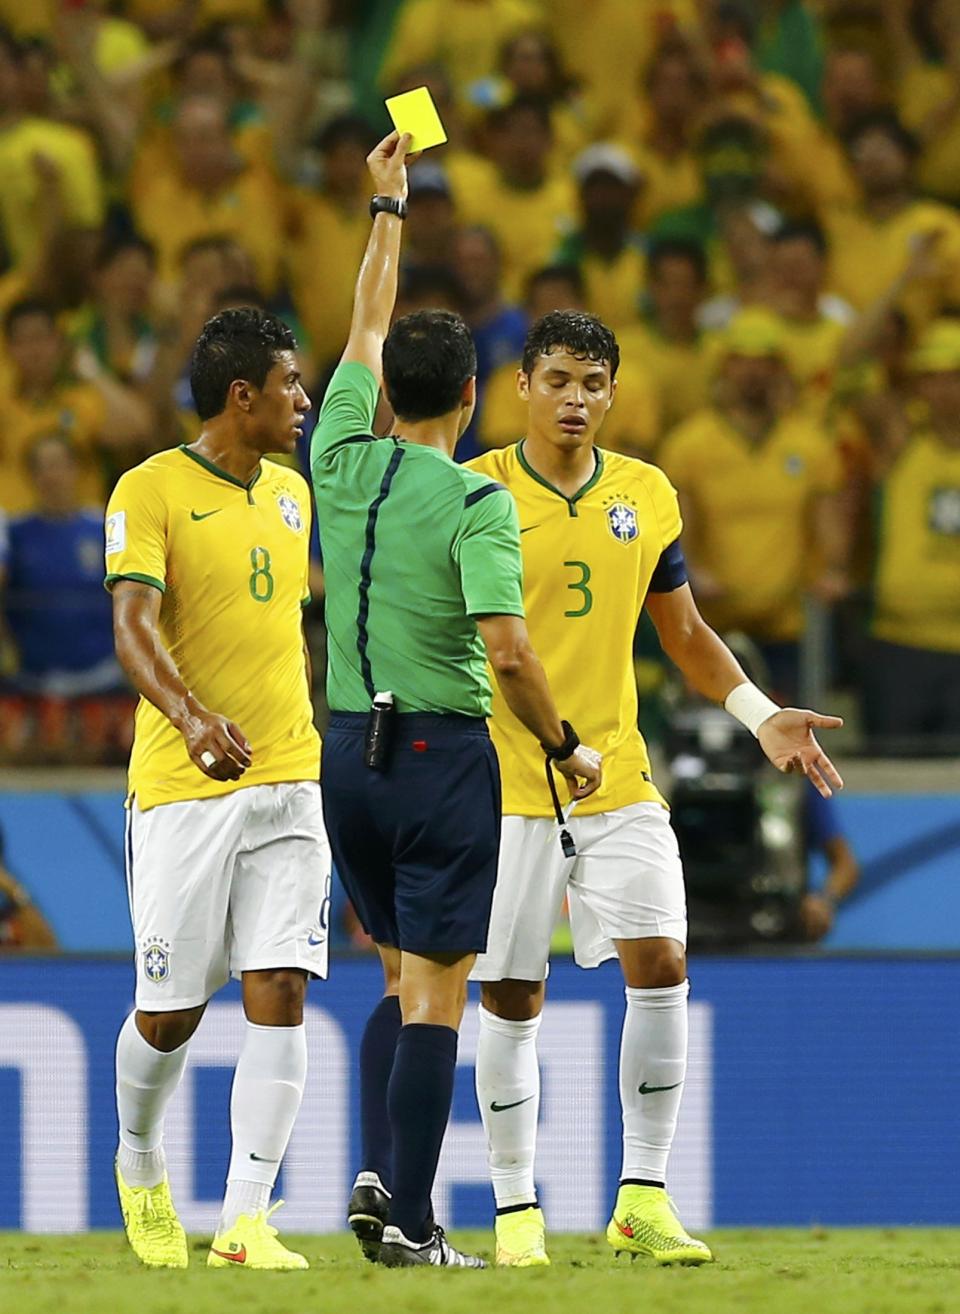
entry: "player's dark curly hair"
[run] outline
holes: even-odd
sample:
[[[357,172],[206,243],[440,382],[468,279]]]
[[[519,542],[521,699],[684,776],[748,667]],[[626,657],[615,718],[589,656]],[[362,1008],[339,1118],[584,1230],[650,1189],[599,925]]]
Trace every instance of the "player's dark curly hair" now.
[[[410,422],[440,417],[454,410],[461,401],[464,384],[477,373],[476,350],[468,327],[460,315],[451,311],[430,309],[413,312],[397,320],[384,341],[382,356],[385,393],[397,417]]]
[[[529,375],[539,357],[557,349],[568,351],[577,358],[609,363],[612,380],[616,375],[620,360],[619,347],[614,333],[595,316],[579,311],[560,310],[550,312],[534,323],[527,334],[522,357],[522,370]]]
[[[224,310],[206,322],[195,345],[190,364],[190,385],[198,417],[204,422],[224,411],[231,384],[239,378],[261,389],[280,352],[297,350],[296,340],[290,329],[276,317],[257,308],[247,307]]]

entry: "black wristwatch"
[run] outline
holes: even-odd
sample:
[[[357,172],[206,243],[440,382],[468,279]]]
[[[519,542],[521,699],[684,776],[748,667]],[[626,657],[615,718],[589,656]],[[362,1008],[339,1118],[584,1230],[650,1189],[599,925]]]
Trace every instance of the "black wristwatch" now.
[[[565,738],[559,746],[552,748],[541,742],[541,746],[548,761],[558,761],[567,759],[580,745],[580,738],[569,722],[561,720],[561,725]]]
[[[402,220],[406,218],[407,212],[407,201],[401,198],[387,196],[378,194],[371,198],[369,209],[371,217],[375,218],[378,213],[387,213],[395,215]]]

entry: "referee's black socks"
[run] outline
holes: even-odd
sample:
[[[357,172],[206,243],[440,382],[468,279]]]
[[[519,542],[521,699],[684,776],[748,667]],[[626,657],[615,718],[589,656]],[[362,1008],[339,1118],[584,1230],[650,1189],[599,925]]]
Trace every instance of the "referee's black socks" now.
[[[441,1147],[452,1104],[458,1040],[457,1031],[447,1026],[414,1023],[402,1027],[396,1046],[394,1065],[388,1088],[387,1103],[393,1146],[393,1164],[390,1176],[391,1201],[389,1219],[409,1240],[421,1243],[428,1239],[432,1223],[431,1195]]]
[[[391,1191],[392,1155],[391,1132],[387,1106],[387,1090],[394,1064],[397,1043],[402,1023],[398,996],[384,996],[372,1011],[365,1028],[360,1047],[360,1109],[362,1154],[361,1170],[376,1173],[386,1190]]]

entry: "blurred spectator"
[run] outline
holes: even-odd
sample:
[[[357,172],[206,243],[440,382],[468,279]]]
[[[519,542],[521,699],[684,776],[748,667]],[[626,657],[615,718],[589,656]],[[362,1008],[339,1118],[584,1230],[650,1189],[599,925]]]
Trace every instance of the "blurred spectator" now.
[[[0,396],[0,505],[9,513],[19,514],[30,509],[34,499],[34,488],[26,460],[29,448],[38,437],[56,432],[72,441],[78,462],[77,495],[80,504],[102,507],[107,493],[100,463],[104,446],[111,440],[127,439],[122,429],[109,427],[108,407],[102,394],[93,384],[81,382],[69,374],[66,343],[50,308],[44,302],[24,300],[11,306],[4,320],[6,351],[11,367],[11,390]]]
[[[57,937],[40,910],[33,902],[27,889],[13,875],[6,864],[4,837],[0,830],[0,952],[12,950],[42,951],[49,952],[58,949]]]
[[[627,153],[615,144],[599,143],[588,147],[573,163],[573,175],[578,185],[580,227],[563,241],[555,255],[558,262],[575,264],[580,268],[586,287],[586,298],[592,312],[616,330],[637,320],[646,279],[646,240],[634,226],[633,218],[640,180],[639,171]]]
[[[876,444],[877,515],[870,653],[863,674],[865,728],[875,752],[912,754],[960,752],[960,321],[942,319],[929,326],[910,360],[922,409],[904,428],[892,422]]]
[[[296,235],[288,251],[288,274],[293,303],[307,331],[312,350],[321,368],[340,353],[345,343],[350,322],[357,269],[370,232],[369,183],[365,160],[374,143],[374,135],[367,121],[353,115],[344,115],[329,121],[317,140],[322,167],[320,189],[298,193],[296,205]]]
[[[443,268],[452,274],[454,257],[453,249],[457,215],[449,180],[442,168],[426,161],[411,169],[408,184],[408,208],[401,261],[403,268]]]
[[[548,106],[539,100],[519,99],[487,116],[487,138],[493,163],[457,192],[462,218],[467,223],[484,225],[495,234],[503,254],[504,288],[507,297],[518,297],[529,274],[549,261],[560,238],[572,229],[576,205],[572,181],[567,173],[550,173],[549,162],[553,140]]]
[[[32,272],[36,264],[40,239],[46,224],[41,210],[48,198],[45,177],[52,172],[59,182],[59,197],[65,224],[96,228],[103,220],[104,204],[96,154],[91,138],[80,129],[48,118],[28,116],[23,110],[20,91],[22,48],[6,33],[0,29],[0,234],[11,262]]]
[[[882,7],[898,75],[898,101],[905,124],[917,135],[921,148],[916,180],[923,191],[955,205],[960,204],[960,12],[953,0],[888,0]]]
[[[645,226],[654,223],[663,213],[700,203],[703,198],[703,184],[694,147],[706,89],[706,78],[701,63],[686,43],[673,42],[663,46],[654,57],[644,79],[644,95],[636,101],[624,118],[621,131],[624,144],[638,163],[642,177],[637,206],[638,217]]]
[[[436,309],[459,311],[460,293],[458,284],[452,271],[443,266],[424,265],[411,267],[402,273],[399,285],[395,319],[419,310]]]
[[[808,860],[814,857],[826,863],[826,870],[814,888],[808,888],[800,903],[799,912],[800,931],[806,940],[821,941],[832,929],[837,906],[853,891],[859,881],[859,865],[842,827],[835,798],[823,798],[812,785],[806,784],[803,796],[803,829]]]
[[[106,373],[125,385],[140,385],[150,376],[156,358],[157,340],[152,301],[156,259],[151,245],[134,235],[103,242],[98,252],[92,278],[93,299],[74,316],[70,335],[77,347],[75,361],[77,372],[87,379]]]
[[[812,111],[819,112],[823,69],[823,36],[818,17],[804,0],[758,0],[759,24],[755,47],[757,65],[762,71],[775,73],[789,79],[802,90]]]
[[[826,227],[831,247],[831,288],[859,309],[878,298],[908,263],[912,244],[922,234],[935,228],[943,233],[937,251],[938,265],[936,275],[915,283],[904,293],[903,307],[914,325],[921,326],[943,309],[960,303],[960,219],[952,209],[917,196],[913,176],[918,144],[892,113],[882,113],[864,118],[848,133],[847,144],[851,162],[864,196],[861,203],[846,208],[838,207],[827,212]]]
[[[641,322],[618,333],[622,359],[642,361],[656,385],[663,432],[667,432],[689,415],[707,404],[712,366],[704,335],[697,324],[697,311],[706,294],[706,260],[702,248],[695,243],[678,239],[655,242],[648,257],[648,282],[645,313]]]
[[[771,239],[781,221],[776,212],[762,203],[723,204],[717,218],[717,226],[711,246],[713,280],[726,288],[704,303],[698,311],[698,322],[703,329],[713,330],[725,328],[741,309],[758,305],[769,305],[776,294],[771,245]]]
[[[600,446],[635,457],[650,453],[659,435],[659,409],[656,385],[646,369],[643,360],[621,354],[614,399],[600,435]],[[525,382],[518,383],[519,353],[515,360],[503,365],[490,377],[479,436],[481,449],[506,446],[523,438],[526,420],[526,406],[518,387],[525,387]],[[583,278],[576,266],[547,266],[529,279],[526,309],[531,323],[553,310],[565,309],[585,310]]]
[[[179,255],[192,241],[205,236],[230,236],[243,245],[255,263],[258,281],[268,296],[273,294],[279,283],[284,242],[285,201],[277,182],[268,171],[250,164],[238,154],[231,139],[226,108],[215,97],[193,95],[179,103],[173,122],[174,162],[150,174],[132,201],[137,230],[152,243],[158,254],[160,277],[166,284],[175,282]]]
[[[665,441],[658,459],[680,493],[691,579],[704,615],[718,631],[740,630],[755,640],[768,666],[774,688],[789,699],[796,696],[798,676],[798,641],[803,625],[803,593],[810,587],[829,600],[846,592],[847,544],[836,496],[841,484],[841,465],[830,440],[809,412],[799,407],[788,371],[784,333],[775,315],[751,309],[736,316],[718,343],[718,375],[714,403],[683,422]]]
[[[496,240],[489,231],[481,227],[463,229],[455,238],[453,253],[461,310],[471,330],[477,353],[477,402],[473,418],[458,443],[457,458],[464,462],[480,452],[476,436],[480,430],[485,390],[492,373],[502,365],[517,360],[522,352],[527,326],[527,316],[521,308],[504,300],[501,287],[501,258]]]
[[[539,6],[532,0],[410,0],[399,9],[395,28],[381,70],[381,83],[390,88],[402,73],[413,65],[437,62],[443,66],[454,87],[465,89],[478,80],[491,74],[496,67],[498,53],[506,39],[525,29],[535,27],[540,17]]]

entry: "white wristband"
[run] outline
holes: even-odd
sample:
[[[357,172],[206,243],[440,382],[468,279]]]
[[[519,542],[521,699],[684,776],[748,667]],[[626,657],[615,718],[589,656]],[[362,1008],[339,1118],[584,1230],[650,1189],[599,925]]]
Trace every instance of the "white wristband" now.
[[[762,723],[782,709],[754,684],[748,681],[737,686],[730,692],[724,702],[724,709],[737,719],[756,737]]]

